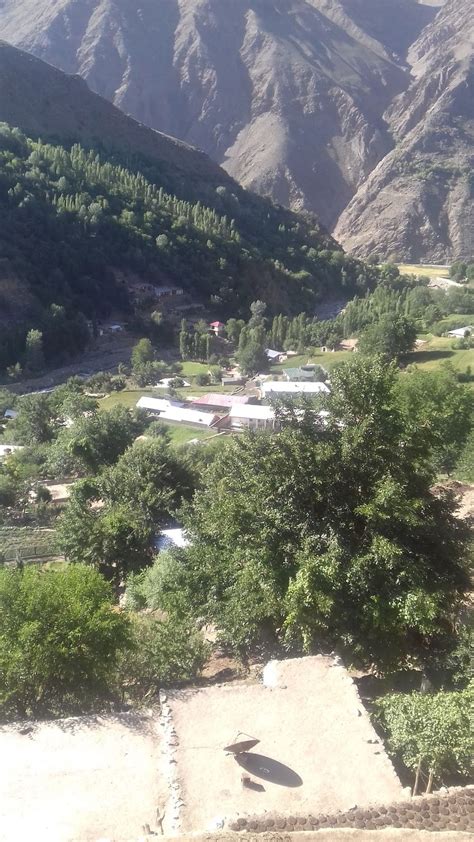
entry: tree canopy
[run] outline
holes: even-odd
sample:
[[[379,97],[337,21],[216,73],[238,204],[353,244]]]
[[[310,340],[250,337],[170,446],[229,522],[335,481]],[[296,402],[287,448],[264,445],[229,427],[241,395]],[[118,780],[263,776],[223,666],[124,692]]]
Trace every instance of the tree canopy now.
[[[224,445],[206,472],[185,523],[193,545],[181,554],[181,588],[187,589],[189,604],[222,629],[225,637],[243,651],[266,633],[293,647],[326,651],[334,647],[355,663],[389,669],[412,658],[428,659],[452,631],[459,600],[468,584],[465,562],[467,528],[453,516],[455,505],[448,497],[435,497],[430,490],[434,475],[429,439],[406,423],[396,395],[396,369],[381,359],[358,357],[332,371],[332,392],[328,400],[329,418],[323,418],[310,406],[284,411],[281,432],[244,435]]]

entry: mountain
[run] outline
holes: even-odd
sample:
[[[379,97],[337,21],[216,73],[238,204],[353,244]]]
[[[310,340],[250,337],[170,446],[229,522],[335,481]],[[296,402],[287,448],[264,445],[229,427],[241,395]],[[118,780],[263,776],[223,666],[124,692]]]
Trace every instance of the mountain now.
[[[79,141],[85,145],[97,145],[115,150],[124,156],[141,155],[154,162],[159,162],[165,173],[169,171],[174,181],[181,181],[187,188],[195,184],[197,189],[233,184],[227,174],[203,153],[182,142],[151,129],[130,118],[103,98],[94,94],[80,76],[69,75],[0,40],[0,120],[19,127],[32,136],[59,137],[63,140]]]
[[[47,359],[56,359],[58,346],[77,351],[85,341],[84,316],[95,321],[118,309],[135,319],[129,289],[138,283],[177,284],[196,302],[207,304],[221,318],[247,315],[250,302],[261,297],[272,313],[310,311],[326,296],[351,296],[373,288],[378,280],[377,270],[344,255],[315,217],[298,215],[240,187],[203,154],[140,125],[90,90],[82,79],[69,76],[16,48],[0,43],[0,252],[0,370],[20,359],[28,330],[33,327],[43,331]]]
[[[472,73],[473,0],[351,0],[187,0],[141,0],[139,7],[126,0],[4,0],[0,4],[0,36],[70,73],[82,75],[90,87],[142,122],[203,149],[241,184],[295,210],[315,211],[329,230],[335,230],[343,245],[361,255],[376,252],[385,257],[395,253],[402,258],[447,259],[472,256],[467,226],[473,205],[464,179],[452,176],[449,192],[440,190],[434,169],[439,155],[442,168],[464,169],[470,136],[469,104],[461,93]],[[414,191],[413,176],[423,172],[423,186]],[[427,144],[430,148],[425,163],[417,166]],[[413,228],[413,219],[419,235],[401,235]],[[424,131],[424,116],[430,115],[430,127]]]
[[[395,260],[406,259],[417,262],[428,256],[434,262],[444,262],[456,257],[470,258],[474,251],[474,49],[474,3],[467,0],[450,0],[412,46],[408,56],[413,78],[407,90],[395,98],[385,115],[395,145],[360,188],[341,216],[335,229],[335,235],[350,252],[363,256],[379,251]]]

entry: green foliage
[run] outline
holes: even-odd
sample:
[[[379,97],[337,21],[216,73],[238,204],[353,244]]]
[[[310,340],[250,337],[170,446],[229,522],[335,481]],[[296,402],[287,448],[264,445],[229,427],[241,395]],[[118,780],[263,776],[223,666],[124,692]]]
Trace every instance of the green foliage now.
[[[114,267],[142,276],[155,270],[199,299],[212,302],[226,315],[240,315],[257,294],[286,311],[313,307],[315,302],[325,291],[340,289],[349,295],[375,287],[379,270],[330,250],[334,243],[317,224],[238,188],[217,192],[203,185],[198,197],[192,185],[184,184],[178,172],[167,174],[165,190],[163,169],[145,160],[132,164],[103,149],[99,152],[29,139],[22,132],[3,123],[0,127],[0,164],[2,224],[0,250],[17,280],[16,294],[2,293],[1,305],[14,314],[11,326],[3,330],[0,342],[0,370],[16,364],[23,354],[26,335],[31,328],[42,331],[46,362],[57,359],[58,354],[80,352],[89,339],[86,318],[96,322],[115,310],[129,311],[131,307],[125,286],[117,282]]]
[[[6,717],[42,716],[77,712],[90,706],[106,692],[116,664],[118,651],[127,644],[129,635],[127,618],[113,610],[110,590],[103,578],[93,569],[72,565],[58,572],[45,572],[31,566],[22,572],[14,570],[0,570],[0,709]]]
[[[174,454],[167,440],[161,437],[136,444],[125,452],[117,462],[94,481],[84,480],[75,486],[70,501],[58,523],[58,536],[59,546],[69,560],[97,565],[104,574],[118,584],[127,572],[143,568],[151,559],[154,535],[174,514],[183,501],[192,495],[193,478],[184,461]]]
[[[251,320],[248,326],[243,327],[240,333],[238,350],[236,356],[239,367],[243,374],[248,375],[253,375],[268,367],[268,361],[265,349],[267,345],[267,341],[266,332],[263,324],[251,327]]]
[[[244,435],[223,445],[204,474],[185,524],[193,545],[179,554],[188,604],[223,631],[224,637],[241,649],[258,640],[263,631],[304,650],[337,648],[351,661],[387,670],[418,657],[422,662],[452,630],[459,602],[468,582],[465,565],[467,528],[453,516],[454,505],[449,498],[435,498],[429,490],[433,480],[430,441],[406,422],[397,402],[396,369],[380,360],[357,356],[332,371],[332,392],[327,401],[330,418],[323,423],[315,411],[305,406],[282,414],[283,428],[280,433]]]
[[[171,617],[164,619],[152,614],[131,614],[132,646],[124,651],[119,666],[120,683],[129,697],[140,702],[147,701],[157,696],[160,688],[164,685],[175,684],[195,678],[201,670],[209,654],[209,648],[195,627],[188,622]]]
[[[451,471],[470,434],[474,419],[474,393],[467,387],[458,382],[458,377],[453,369],[446,365],[438,371],[429,372],[416,369],[402,375],[399,380],[397,389],[401,408],[407,423],[412,425],[415,433],[417,427],[423,431],[423,435],[430,437],[437,470]]]
[[[388,360],[396,360],[413,349],[416,337],[416,328],[413,321],[403,316],[388,314],[381,317],[379,321],[370,325],[360,336],[358,348],[361,353],[382,355]]]
[[[9,426],[15,442],[25,445],[36,445],[51,442],[55,435],[55,419],[52,409],[49,394],[30,394],[19,399],[17,406],[18,416]]]
[[[106,467],[114,464],[120,456],[144,430],[146,425],[146,419],[142,415],[128,410],[122,406],[118,405],[106,412],[98,412],[77,418],[73,426],[60,432],[55,446],[56,456],[62,453],[71,457],[78,466],[87,473],[96,474]]]
[[[27,373],[35,374],[39,372],[43,369],[45,364],[43,346],[43,335],[41,331],[33,329],[31,329],[26,336],[26,342],[24,362],[24,367]]]
[[[442,692],[434,694],[391,694],[377,701],[376,705],[379,718],[388,735],[388,745],[392,753],[399,756],[407,768],[414,771],[420,766],[420,770],[431,773],[438,782],[442,782],[445,775],[455,775],[467,779],[473,772],[472,762],[474,745],[472,735],[472,712],[474,700],[474,684],[471,682],[467,689],[459,692]]]
[[[465,441],[465,443],[458,456],[453,472],[456,478],[467,482],[474,483],[474,429],[471,428],[471,432]]]

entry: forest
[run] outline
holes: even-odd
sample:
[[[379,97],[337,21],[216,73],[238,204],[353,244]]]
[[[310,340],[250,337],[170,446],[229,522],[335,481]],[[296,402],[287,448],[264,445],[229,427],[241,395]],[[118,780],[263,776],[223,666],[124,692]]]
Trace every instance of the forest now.
[[[59,344],[71,353],[82,351],[87,342],[88,326],[114,311],[132,313],[126,285],[117,281],[116,268],[159,283],[177,283],[196,300],[211,305],[219,317],[240,316],[255,297],[263,298],[272,312],[310,312],[327,293],[348,298],[374,288],[378,280],[378,269],[344,255],[315,219],[301,217],[239,188],[233,194],[228,187],[217,187],[211,199],[207,193],[205,202],[175,195],[160,185],[160,168],[141,160],[142,171],[120,162],[115,154],[29,139],[18,129],[2,124],[0,131],[0,211],[2,218],[0,237],[0,308],[2,331],[0,342],[0,370],[20,362],[30,328],[43,332],[46,363],[54,361]]]

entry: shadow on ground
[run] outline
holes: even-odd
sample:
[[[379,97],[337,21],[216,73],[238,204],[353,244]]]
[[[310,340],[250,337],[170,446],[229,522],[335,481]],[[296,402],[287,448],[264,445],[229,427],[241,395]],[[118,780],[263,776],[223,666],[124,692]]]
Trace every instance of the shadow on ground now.
[[[243,753],[235,756],[238,764],[251,774],[262,779],[278,785],[293,788],[301,786],[303,782],[302,778],[291,768],[269,757],[255,753]]]

